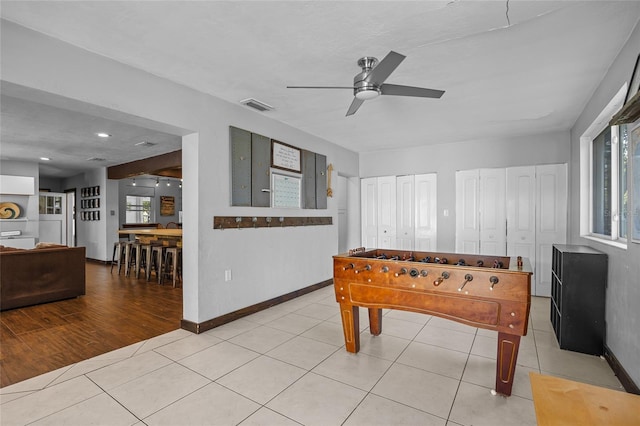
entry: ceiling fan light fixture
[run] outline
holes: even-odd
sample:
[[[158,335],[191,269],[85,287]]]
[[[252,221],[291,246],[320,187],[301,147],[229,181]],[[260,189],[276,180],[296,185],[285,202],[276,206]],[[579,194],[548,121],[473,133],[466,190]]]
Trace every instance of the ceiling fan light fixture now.
[[[366,88],[368,89],[363,89],[358,91],[355,93],[355,97],[361,100],[368,100],[373,99],[379,96],[381,92],[377,89],[373,88]]]

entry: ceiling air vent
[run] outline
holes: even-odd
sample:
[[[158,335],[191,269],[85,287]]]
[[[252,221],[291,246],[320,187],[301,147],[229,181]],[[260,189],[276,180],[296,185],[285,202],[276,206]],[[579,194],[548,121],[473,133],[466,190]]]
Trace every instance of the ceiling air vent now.
[[[240,101],[240,103],[250,107],[257,110],[261,112],[274,110],[274,107],[271,106],[263,102],[257,100],[253,98],[250,98]]]
[[[107,160],[106,159],[98,157],[91,157],[86,160],[87,161],[103,162]]]
[[[147,141],[142,141],[135,144],[133,145],[137,146],[148,147],[154,146],[157,144]]]

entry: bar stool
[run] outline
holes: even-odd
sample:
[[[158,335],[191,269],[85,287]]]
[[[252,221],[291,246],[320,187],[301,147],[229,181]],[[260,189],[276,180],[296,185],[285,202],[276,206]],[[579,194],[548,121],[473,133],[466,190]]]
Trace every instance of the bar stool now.
[[[137,254],[139,261],[136,262],[135,274],[137,279],[140,277],[140,270],[144,269],[144,275],[146,278],[150,263],[151,255],[151,250],[152,244],[149,242],[139,242],[139,254]]]
[[[111,264],[111,268],[110,272],[112,273],[114,265],[117,265],[118,273],[119,274],[122,266],[125,255],[126,248],[125,244],[127,243],[124,241],[119,241],[115,242],[114,241],[112,259]]]
[[[172,280],[173,287],[176,287],[176,282],[178,275],[178,271],[181,270],[180,264],[182,249],[177,246],[165,247],[164,261],[164,265],[161,275],[160,283],[162,286],[165,277],[173,279]]]
[[[150,252],[149,261],[146,271],[146,280],[150,281],[152,271],[155,271],[156,277],[159,285],[160,284],[162,272],[163,262],[163,256],[164,254],[163,249],[163,245],[159,244],[152,244]]]
[[[124,242],[125,250],[125,276],[128,276],[130,273],[130,268],[132,264],[135,264],[136,247],[135,246],[136,242],[131,241]]]
[[[130,254],[127,271],[126,275],[131,276],[131,269],[133,268],[136,278],[139,278],[139,273],[142,262],[142,259],[144,244],[139,241],[136,241],[131,244],[130,250]]]

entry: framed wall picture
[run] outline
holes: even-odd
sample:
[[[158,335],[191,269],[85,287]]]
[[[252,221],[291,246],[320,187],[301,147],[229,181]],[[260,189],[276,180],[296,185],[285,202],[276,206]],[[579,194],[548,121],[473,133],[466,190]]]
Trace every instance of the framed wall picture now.
[[[271,163],[272,167],[299,173],[301,172],[301,149],[292,146],[272,139],[271,154]]]
[[[175,216],[175,196],[160,196],[160,216]]]

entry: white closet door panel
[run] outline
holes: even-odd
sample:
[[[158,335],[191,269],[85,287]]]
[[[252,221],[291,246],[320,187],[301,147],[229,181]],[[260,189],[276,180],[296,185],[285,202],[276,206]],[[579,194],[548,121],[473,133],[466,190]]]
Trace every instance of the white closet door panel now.
[[[535,244],[527,243],[526,242],[521,244],[517,242],[513,243],[509,243],[508,250],[507,256],[521,256],[530,260],[535,259],[536,255],[535,251],[536,249]],[[532,262],[531,266],[534,267],[534,265]]]
[[[361,223],[362,233],[361,238],[362,242],[362,246],[369,248],[378,248],[378,243],[377,237],[378,231],[377,216],[378,212],[377,199],[378,195],[377,188],[377,178],[366,178],[361,180]]]
[[[567,222],[567,164],[555,164],[553,165],[536,166],[536,193],[537,197],[536,208],[536,241],[537,245],[536,264],[535,295],[547,297],[551,295],[551,271],[552,249],[553,244],[566,244]]]
[[[536,200],[535,169],[534,166],[506,168],[507,230],[507,256],[520,256],[528,258],[535,273],[536,242],[535,224],[535,206]]]
[[[414,175],[408,176],[400,176],[396,177],[397,203],[396,213],[397,219],[397,233],[396,244],[398,249],[407,250],[414,250],[414,235],[415,231],[414,226]]]
[[[387,249],[396,248],[396,231],[397,227],[396,218],[396,210],[397,206],[396,197],[396,176],[389,176],[387,177],[379,177],[377,182],[378,186],[378,238],[379,248],[385,248]]]
[[[415,250],[420,251],[435,251],[437,244],[437,173],[415,175],[415,189]]]
[[[480,234],[478,216],[479,205],[478,202],[479,170],[456,171],[456,251],[460,253],[479,254],[479,238]]]
[[[498,169],[480,169],[480,192],[479,196],[480,208],[480,254],[506,256],[506,224],[505,201],[506,192],[505,183],[505,169],[502,168]]]

